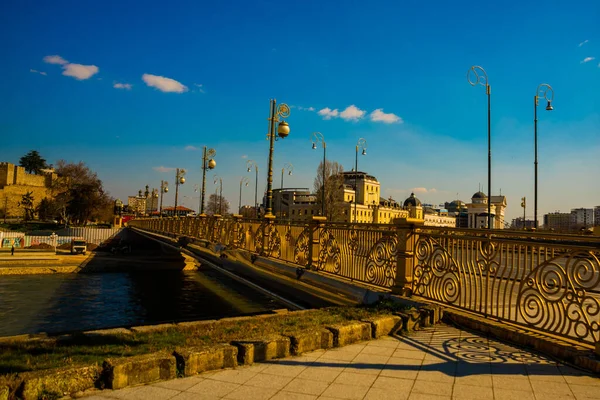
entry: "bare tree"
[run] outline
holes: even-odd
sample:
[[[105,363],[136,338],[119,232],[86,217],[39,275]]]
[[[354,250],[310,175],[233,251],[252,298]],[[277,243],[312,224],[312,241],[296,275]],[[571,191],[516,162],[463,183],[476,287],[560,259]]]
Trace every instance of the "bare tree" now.
[[[225,215],[229,213],[229,202],[225,198],[213,193],[214,194],[210,194],[205,210],[208,215],[212,215],[216,214]]]
[[[325,164],[325,177],[323,177],[323,162],[321,161],[317,170],[317,174],[314,181],[314,190],[316,194],[318,204],[322,204],[322,198],[323,182],[325,182],[325,215],[329,221],[334,221],[339,220],[343,212],[341,201],[343,197],[340,199],[339,194],[344,182],[342,174],[343,170],[343,166],[337,162],[327,160]]]

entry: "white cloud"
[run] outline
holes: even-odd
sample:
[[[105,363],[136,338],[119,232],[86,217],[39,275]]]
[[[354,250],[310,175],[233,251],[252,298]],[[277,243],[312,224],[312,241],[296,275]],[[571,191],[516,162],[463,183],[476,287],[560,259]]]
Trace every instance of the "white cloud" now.
[[[433,194],[438,192],[436,188],[426,189],[428,188],[422,187],[411,188],[411,192],[413,192],[416,194]]]
[[[340,117],[345,120],[348,121],[357,121],[360,119],[362,119],[366,112],[363,110],[361,110],[354,105],[349,105],[345,110],[340,113]]]
[[[578,47],[581,47],[585,44],[589,42],[589,40],[585,39],[587,40],[582,41],[584,42],[579,43]]]
[[[203,86],[202,84],[195,84],[197,83],[193,84],[198,88],[197,90],[201,93],[205,93],[205,89],[204,91]]]
[[[69,62],[61,57],[62,56],[56,55],[50,55],[44,57],[43,61],[50,64],[55,64],[64,65],[68,63]]]
[[[120,89],[131,90],[132,86],[132,84],[126,83],[121,83],[115,82],[113,85],[114,88]]]
[[[315,111],[315,108],[313,107],[305,107],[299,106],[297,107],[299,110],[306,111],[311,111],[311,112]]]
[[[588,57],[584,58],[581,62],[582,64],[585,63],[592,61],[596,58],[594,57]]]
[[[47,74],[46,72],[40,71],[34,69],[30,69],[30,72],[34,73],[38,73],[38,74],[46,76]]]
[[[327,107],[318,111],[318,115],[323,116],[323,119],[328,120],[332,118],[336,118],[339,116],[339,112],[337,108],[333,110]]]
[[[153,170],[163,173],[170,172],[175,170],[175,168],[166,167],[162,166],[158,166],[160,167],[153,167]]]
[[[248,157],[248,155],[242,155],[241,158],[243,159],[247,159]]]
[[[371,122],[372,121],[377,122],[381,122],[389,124],[398,122],[399,123],[403,123],[403,119],[398,116],[392,113],[385,113],[384,114],[383,109],[375,109],[370,115]]]
[[[188,151],[194,151],[198,150],[198,148],[192,145],[189,145],[185,147],[185,150]]]
[[[143,74],[142,79],[149,87],[154,87],[163,92],[169,92],[182,93],[188,91],[188,87],[173,79],[165,77],[148,74]]]
[[[66,76],[70,76],[78,80],[85,80],[98,73],[99,69],[96,65],[84,65],[80,64],[68,63],[63,66],[64,70],[62,74]]]

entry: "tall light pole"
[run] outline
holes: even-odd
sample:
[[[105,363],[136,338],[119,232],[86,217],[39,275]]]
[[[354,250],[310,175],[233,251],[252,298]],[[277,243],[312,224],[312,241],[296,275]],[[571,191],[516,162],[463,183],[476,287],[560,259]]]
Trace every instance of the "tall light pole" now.
[[[215,150],[211,148],[207,150],[207,146],[204,146],[203,150],[202,167],[203,173],[201,193],[200,200],[200,214],[204,213],[205,184],[206,169],[214,169],[216,166],[216,162],[213,158],[216,154]]]
[[[249,182],[249,179],[246,177],[242,177],[240,181],[239,201],[238,212],[239,213],[241,209],[242,193],[242,187],[243,185],[248,186]]]
[[[215,174],[213,177],[213,183],[216,184],[218,183],[219,195],[219,215],[222,215],[222,178]]]
[[[286,163],[282,169],[281,174],[281,189],[279,197],[279,203],[280,217],[284,216],[283,215],[282,208],[281,209],[282,203],[283,186],[284,182],[284,173],[287,169],[289,175],[291,176],[293,172],[293,165],[290,163]]]
[[[254,206],[256,214],[256,218],[258,218],[258,206],[257,197],[258,177],[258,166],[256,162],[252,160],[247,160],[246,164],[247,170],[247,172],[251,172],[252,168],[254,168],[255,172],[255,202]]]
[[[273,182],[273,161],[274,141],[277,140],[275,133],[275,123],[278,123],[277,131],[277,135],[282,139],[286,138],[289,134],[290,130],[288,123],[282,119],[289,117],[290,113],[290,109],[288,105],[284,103],[277,106],[275,99],[271,99],[270,102],[269,130],[267,137],[270,143],[269,152],[268,167],[267,194],[266,217],[274,217],[272,213],[273,207],[272,180]]]
[[[160,193],[160,216],[162,219],[162,210],[163,198],[163,194],[168,192],[168,182],[166,181],[161,180]]]
[[[362,147],[362,155],[366,155],[367,143],[366,139],[360,138],[357,142],[356,148],[355,161],[355,180],[354,178],[355,183],[354,188],[355,192],[354,199],[354,220],[357,221],[357,198],[358,190],[357,186],[358,164],[358,152]]]
[[[491,87],[489,84],[489,80],[486,72],[481,66],[472,66],[468,71],[467,76],[468,82],[473,86],[481,85],[486,87],[487,103],[488,135],[488,197],[487,201],[488,207],[488,229],[492,229],[491,208]]]
[[[185,184],[185,180],[184,176],[186,172],[184,169],[177,168],[176,171],[176,177],[175,181],[176,189],[175,195],[174,212],[173,216],[177,215],[177,209],[178,193],[178,189],[179,185]]]
[[[312,149],[317,150],[317,143],[320,142],[322,143],[323,151],[322,184],[322,197],[321,195],[322,206],[321,215],[325,217],[325,205],[326,171],[326,144],[323,133],[318,132],[313,132],[311,142],[312,140]]]
[[[538,86],[534,100],[534,151],[535,155],[534,164],[535,173],[534,184],[534,225],[536,230],[538,227],[538,153],[537,130],[537,109],[539,97],[543,97],[547,102],[546,110],[549,111],[553,110],[552,102],[554,97],[554,91],[550,85],[543,83]]]

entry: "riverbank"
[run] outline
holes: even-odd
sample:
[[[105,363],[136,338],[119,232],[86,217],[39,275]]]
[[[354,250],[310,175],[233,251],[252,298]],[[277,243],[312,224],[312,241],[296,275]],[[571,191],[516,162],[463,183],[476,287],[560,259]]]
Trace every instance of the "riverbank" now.
[[[411,318],[423,315],[416,310],[406,313],[404,306],[389,302],[370,307],[345,308],[341,307],[291,312],[284,310],[256,316],[225,318],[218,320],[188,322],[84,332],[53,337],[43,334],[0,338],[0,390],[25,399],[38,398],[43,392],[61,396],[92,388],[117,388],[164,379],[193,375],[206,370],[231,367],[318,349],[343,346],[359,340],[367,340],[394,332],[403,326],[409,329]]]

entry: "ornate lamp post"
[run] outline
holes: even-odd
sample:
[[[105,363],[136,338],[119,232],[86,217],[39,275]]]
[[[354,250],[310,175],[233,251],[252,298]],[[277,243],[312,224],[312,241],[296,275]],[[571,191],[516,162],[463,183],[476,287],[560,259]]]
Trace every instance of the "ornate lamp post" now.
[[[218,183],[219,201],[219,215],[222,215],[222,178],[215,174],[213,177],[213,183],[216,184]],[[214,192],[217,193],[217,190]]]
[[[274,141],[278,140],[275,135],[275,123],[278,123],[277,131],[277,135],[282,139],[286,138],[289,134],[290,131],[289,124],[282,119],[289,117],[290,113],[290,109],[288,105],[284,103],[277,106],[275,99],[271,99],[270,104],[269,131],[266,138],[270,141],[268,165],[267,194],[266,217],[274,217],[272,213],[273,205],[272,191],[273,171],[273,161]]]
[[[468,82],[473,86],[481,85],[485,86],[487,98],[488,138],[488,200],[487,198],[488,210],[487,216],[488,224],[488,229],[492,229],[491,208],[491,87],[489,84],[489,80],[486,72],[481,66],[472,66],[468,71],[467,76]]]
[[[358,155],[359,149],[363,148],[362,149],[362,155],[366,155],[367,143],[366,139],[362,138],[360,138],[357,142],[356,148],[355,161],[355,180],[354,178],[355,183],[354,188],[355,192],[354,199],[354,219],[356,222],[357,218],[357,196],[358,192],[357,187],[358,163]]]
[[[322,190],[322,206],[321,215],[325,217],[325,201],[326,179],[326,144],[323,133],[317,132],[312,132],[312,149],[317,150],[317,143],[320,142],[322,143],[323,151],[323,161],[322,182],[323,187]]]
[[[216,166],[216,162],[213,158],[216,154],[215,150],[211,148],[207,150],[207,146],[204,146],[203,152],[202,165],[203,174],[202,183],[201,193],[200,208],[200,214],[204,213],[205,184],[206,169],[214,169]]]
[[[247,172],[251,172],[252,168],[256,169],[255,170],[255,208],[256,216],[258,219],[258,207],[257,198],[258,170],[258,166],[255,161],[251,160],[247,160],[246,164],[247,170]]]
[[[238,213],[239,213],[241,209],[242,193],[242,187],[243,185],[248,186],[249,182],[249,179],[246,177],[242,177],[240,181],[239,201],[238,209]]]
[[[160,216],[162,219],[162,208],[163,198],[163,194],[168,192],[168,182],[166,181],[161,180],[160,193]]]
[[[175,197],[174,208],[174,216],[177,215],[177,209],[178,193],[178,189],[179,185],[185,184],[185,180],[184,176],[186,172],[184,169],[177,168],[176,171],[176,177],[175,181],[176,187]]]
[[[290,163],[286,163],[282,169],[281,174],[281,189],[279,197],[279,203],[280,217],[284,215],[283,214],[281,207],[283,190],[284,178],[284,173],[287,169],[289,175],[291,176],[293,172],[293,165]]]
[[[553,110],[552,102],[554,97],[554,91],[550,85],[543,83],[538,86],[534,100],[534,151],[535,155],[534,164],[535,173],[534,184],[534,225],[536,230],[538,227],[538,159],[537,130],[537,111],[538,101],[540,97],[547,101],[546,111],[550,111]]]

